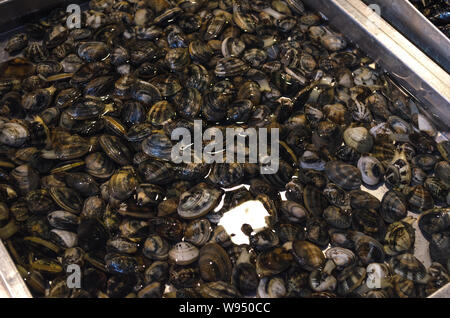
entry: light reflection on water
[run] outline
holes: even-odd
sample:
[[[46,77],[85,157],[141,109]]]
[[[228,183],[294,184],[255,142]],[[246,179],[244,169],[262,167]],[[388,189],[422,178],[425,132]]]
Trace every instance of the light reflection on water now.
[[[270,215],[262,203],[257,200],[250,200],[252,201],[247,201],[225,213],[220,220],[218,225],[222,225],[230,236],[233,243],[237,245],[245,244],[249,244],[249,238],[241,230],[242,224],[247,224],[251,225],[255,233],[261,231],[267,226],[266,217]]]

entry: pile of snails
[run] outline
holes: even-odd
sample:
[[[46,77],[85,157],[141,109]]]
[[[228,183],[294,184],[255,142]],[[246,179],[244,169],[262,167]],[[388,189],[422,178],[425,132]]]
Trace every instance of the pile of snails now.
[[[40,297],[426,297],[449,282],[450,260],[450,143],[420,111],[415,99],[405,93],[382,69],[342,35],[328,26],[321,15],[311,11],[299,0],[92,0],[82,15],[82,28],[68,29],[66,9],[57,9],[7,39],[5,49],[12,58],[0,65],[0,236],[33,296]],[[173,163],[171,132],[180,127],[193,131],[194,120],[201,120],[204,126],[225,132],[227,128],[266,128],[279,130],[279,170],[273,174],[261,174],[262,158],[256,163]],[[265,229],[254,229],[247,223],[241,227],[250,244],[236,245],[227,229],[219,224],[224,213],[251,201],[259,201],[268,215]],[[428,242],[432,264],[426,267],[414,255],[417,227]],[[67,283],[70,265],[79,265],[82,285],[74,289]],[[380,199],[369,190],[386,186],[388,190]]]

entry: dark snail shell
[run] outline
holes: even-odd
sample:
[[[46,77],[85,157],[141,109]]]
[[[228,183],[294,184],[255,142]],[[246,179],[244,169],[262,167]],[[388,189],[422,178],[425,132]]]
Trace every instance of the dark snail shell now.
[[[360,209],[364,208],[378,210],[381,204],[379,200],[374,196],[369,193],[362,190],[352,190],[350,193],[350,204],[353,209]]]
[[[198,289],[200,296],[204,298],[238,298],[242,296],[235,287],[229,283],[222,281],[211,282],[202,284]]]
[[[434,205],[434,201],[429,191],[422,185],[418,185],[413,187],[407,195],[407,205],[410,210],[415,213],[420,213],[427,210],[431,209]]]
[[[328,233],[328,224],[323,218],[312,217],[307,220],[306,225],[306,239],[312,242],[320,247],[324,247],[328,246],[330,239]]]
[[[426,188],[436,202],[446,202],[448,193],[449,193],[449,188],[444,182],[439,179],[435,177],[427,177],[424,183],[425,190]]]
[[[325,262],[325,257],[321,249],[316,245],[307,241],[294,241],[292,246],[293,248],[293,252],[294,256],[300,265],[302,267],[309,271],[320,268]]]
[[[203,216],[215,208],[221,198],[222,192],[214,188],[209,188],[206,184],[202,183],[187,192],[183,193],[180,198],[180,201],[178,207],[178,213],[182,218],[189,219],[194,219]]]
[[[165,190],[157,185],[142,183],[136,188],[136,197],[137,201],[136,202],[138,206],[143,206],[148,205],[155,206],[161,202],[163,201],[165,194]]]
[[[328,178],[333,182],[344,189],[347,190],[359,189],[361,185],[361,172],[355,167],[351,165],[346,164],[342,162],[333,161],[326,164],[325,170]]]
[[[250,244],[255,250],[260,251],[266,250],[274,247],[278,245],[279,243],[279,238],[276,232],[270,229],[266,229],[254,234],[250,234],[249,238]]]
[[[413,227],[409,223],[400,221],[390,224],[386,231],[386,234],[384,239],[386,243],[385,248],[385,252],[390,255],[406,252],[413,250],[415,241],[415,232]]]
[[[342,229],[346,229],[350,227],[351,225],[352,220],[351,215],[351,211],[339,208],[339,207],[334,206],[330,206],[325,209],[323,213],[323,217],[327,223],[331,226],[335,228]]]
[[[147,283],[156,282],[164,282],[168,280],[169,274],[169,265],[167,262],[161,261],[155,261],[146,269],[144,274],[145,276],[144,278]]]
[[[441,180],[443,182],[449,187],[450,187],[450,163],[446,161],[441,161],[437,163],[434,168],[435,174],[435,176]]]
[[[75,231],[78,226],[79,222],[79,217],[72,213],[65,211],[60,210],[58,211],[54,211],[48,214],[47,217],[49,224],[53,227],[57,229],[73,231],[74,229]]]
[[[361,285],[366,276],[366,272],[365,268],[356,266],[354,267],[349,267],[345,269],[341,272],[337,278],[337,294],[344,296],[350,294],[357,288]]]
[[[189,223],[185,230],[184,235],[185,240],[198,246],[202,246],[208,242],[212,234],[212,230],[210,222],[206,219],[197,219]]]
[[[168,242],[163,238],[158,235],[154,234],[152,234],[145,240],[143,248],[143,253],[147,258],[155,260],[166,260],[168,257],[170,246]]]
[[[79,247],[81,247],[84,251],[88,252],[100,249],[104,247],[107,241],[108,237],[107,231],[105,227],[98,219],[94,218],[86,218],[81,220],[77,230]]]
[[[16,167],[10,174],[13,179],[17,182],[19,189],[23,194],[27,193],[38,188],[40,183],[39,175],[37,173],[29,164],[24,164],[26,165],[21,165]]]
[[[323,211],[328,205],[327,200],[319,189],[312,185],[308,185],[304,188],[303,195],[303,201],[305,205],[305,206],[310,213],[316,216],[321,216],[323,212]]]
[[[152,106],[147,114],[147,121],[151,124],[156,127],[161,127],[165,124],[169,122],[175,115],[175,112],[172,105],[166,101],[159,101]]]
[[[352,227],[356,230],[364,233],[368,235],[376,238],[380,238],[384,236],[386,228],[383,219],[379,213],[375,210],[371,209],[359,209],[357,210],[353,210],[352,215]]]
[[[424,236],[427,240],[431,240],[432,235],[436,233],[442,232],[447,229],[450,225],[450,208],[433,208],[421,214],[418,219],[418,224],[419,228]]]
[[[384,260],[385,256],[383,245],[375,239],[369,236],[363,234],[359,232],[350,234],[355,245],[355,250],[356,254],[365,265],[372,263],[382,262]]]
[[[100,61],[106,58],[109,54],[109,49],[105,43],[101,42],[86,42],[81,44],[78,48],[77,52],[80,58],[84,59],[88,62]]]
[[[136,272],[138,265],[136,259],[130,256],[120,255],[122,254],[109,253],[111,254],[106,254],[105,258],[106,270],[111,273],[126,274],[131,274]]]
[[[169,272],[169,282],[177,288],[181,289],[182,288],[192,288],[198,285],[200,279],[199,268],[195,265],[187,266],[175,265],[171,265]]]
[[[303,240],[305,237],[304,228],[299,225],[296,225],[289,223],[278,224],[277,231],[276,229],[279,238],[282,243],[291,242],[295,240]]]
[[[409,253],[406,253],[394,256],[390,259],[389,264],[392,270],[397,274],[404,278],[411,280],[415,282],[422,282],[427,274],[425,267],[415,256]]]
[[[259,277],[264,277],[269,276],[276,275],[288,269],[291,264],[292,260],[292,255],[284,249],[280,247],[276,247],[269,250],[263,252],[258,255],[256,259],[256,270]]]
[[[188,119],[195,118],[199,113],[202,107],[203,102],[201,94],[198,89],[192,87],[188,87],[181,91],[173,97],[173,101],[180,115]]]
[[[122,143],[118,137],[110,135],[101,135],[99,138],[99,143],[101,147],[107,156],[120,165],[126,165],[131,164],[132,160],[130,151],[126,145]]]
[[[222,187],[227,188],[237,185],[240,183],[244,176],[244,169],[242,164],[238,163],[215,163],[213,166],[211,171],[209,175],[209,180],[215,184]]]
[[[111,176],[108,186],[109,186],[109,194],[114,198],[118,200],[125,200],[130,197],[132,193],[136,190],[138,183],[134,170],[130,167],[124,167]]]
[[[281,204],[280,209],[284,216],[285,217],[291,222],[300,223],[306,219],[308,215],[308,211],[300,204],[293,201],[283,201]]]
[[[324,196],[327,198],[330,203],[336,206],[347,206],[349,203],[349,197],[348,193],[333,183],[329,182],[323,191]]]
[[[206,281],[212,282],[217,281],[230,281],[232,272],[232,265],[229,257],[224,249],[219,245],[215,243],[208,243],[201,248],[198,263],[199,268],[201,277]]]
[[[383,218],[387,223],[392,223],[401,220],[402,218],[406,217],[407,213],[406,198],[402,193],[394,190],[390,190],[385,193],[382,199],[380,209],[380,213]]]
[[[287,183],[286,186],[286,192],[285,194],[287,199],[298,203],[303,203],[303,185],[298,179],[294,179]]]
[[[430,249],[430,256],[433,261],[444,263],[447,261],[450,256],[450,234],[449,230],[444,232],[438,233],[433,234],[431,238],[429,247]]]
[[[67,211],[72,213],[79,214],[81,211],[83,203],[77,192],[76,192],[70,188],[64,187],[50,187],[49,193],[55,202],[57,204],[63,209]]]
[[[223,77],[229,77],[234,76],[243,75],[244,72],[248,70],[249,67],[241,60],[237,58],[229,57],[227,58],[223,58],[218,61],[216,65],[215,72],[216,76]]]
[[[85,157],[85,168],[88,173],[94,177],[98,178],[103,179],[109,178],[114,172],[114,164],[107,156],[100,152],[96,152],[90,154]]]
[[[147,182],[152,184],[163,185],[167,184],[171,182],[173,176],[172,167],[170,163],[162,160],[153,159],[151,160],[146,160],[140,163],[137,170],[140,176]]]
[[[232,281],[233,285],[237,288],[242,295],[247,296],[254,295],[258,286],[259,280],[256,270],[255,266],[252,264],[243,262],[245,263],[240,263],[234,266],[232,274]]]
[[[46,190],[40,189],[29,192],[25,198],[26,203],[27,201],[27,206],[30,211],[30,212],[39,213],[48,213],[53,207],[54,209],[55,204],[50,195]]]
[[[141,146],[142,151],[149,156],[154,157],[158,159],[171,160],[172,142],[166,134],[162,131],[155,131],[148,137],[142,141]]]

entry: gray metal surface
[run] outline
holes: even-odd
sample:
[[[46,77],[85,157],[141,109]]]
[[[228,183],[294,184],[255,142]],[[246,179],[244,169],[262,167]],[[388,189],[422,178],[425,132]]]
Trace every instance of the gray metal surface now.
[[[450,39],[445,36],[442,32],[425,17],[407,0],[362,0],[368,5],[379,5],[381,16],[424,52],[438,63],[445,71],[450,72]]]
[[[450,283],[449,283],[443,287],[428,297],[429,298],[450,298]]]
[[[336,28],[357,44],[372,58],[392,75],[397,82],[419,100],[423,113],[428,116],[441,131],[448,131],[450,118],[450,75],[440,67],[371,9],[359,0],[303,0],[307,5],[323,13]]]
[[[30,298],[32,297],[28,289],[18,271],[14,263],[10,257],[7,250],[3,244],[0,239],[0,298]]]

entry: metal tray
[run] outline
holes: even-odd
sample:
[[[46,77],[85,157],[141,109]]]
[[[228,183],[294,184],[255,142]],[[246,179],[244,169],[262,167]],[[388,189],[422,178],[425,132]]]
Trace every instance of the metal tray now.
[[[445,71],[450,72],[450,40],[433,24],[408,0],[398,0],[394,1],[388,0],[363,0],[368,6],[378,6],[379,12],[381,16],[418,47],[441,66]]]
[[[450,111],[450,75],[431,59],[368,7],[361,0],[302,0],[310,7],[322,13],[328,18],[329,22],[365,51],[378,63],[388,71],[400,85],[418,99],[422,112],[427,115],[444,134],[449,133]],[[19,19],[23,24],[30,15],[35,16],[57,6],[72,3],[80,3],[84,1],[50,0],[33,1],[25,0],[0,0],[0,62],[9,58],[3,50],[2,39],[21,28],[19,24],[11,22]],[[3,244],[0,239],[0,297],[32,297]],[[427,268],[431,262],[428,251],[428,244],[415,222],[414,226],[416,230],[415,255]],[[450,297],[450,284],[448,284],[429,297]],[[383,185],[375,189],[364,189],[380,199],[387,190]],[[449,44],[445,44],[448,59]],[[2,29],[5,25],[9,26],[8,30]],[[426,33],[421,33],[420,37],[426,37]],[[414,217],[418,215],[408,213]]]

